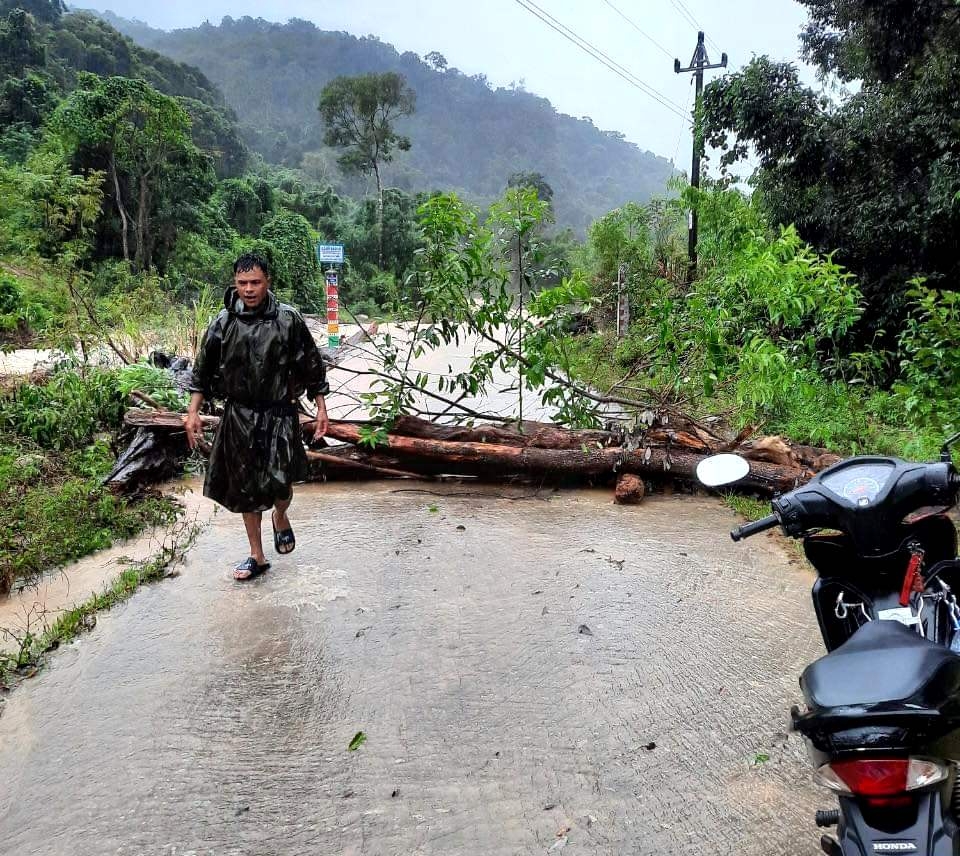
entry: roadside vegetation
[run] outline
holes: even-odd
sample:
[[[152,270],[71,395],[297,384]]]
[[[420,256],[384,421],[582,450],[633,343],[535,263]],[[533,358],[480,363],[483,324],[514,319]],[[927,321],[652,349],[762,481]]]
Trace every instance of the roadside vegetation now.
[[[905,290],[906,316],[890,348],[859,346],[867,304],[855,276],[803,241],[794,227],[773,227],[757,202],[732,189],[717,186],[697,193],[688,190],[675,206],[678,221],[685,201],[699,210],[701,230],[699,279],[687,283],[683,227],[668,232],[639,228],[664,209],[621,209],[593,226],[584,255],[602,306],[613,307],[609,285],[619,264],[626,264],[633,324],[619,340],[607,324],[593,334],[575,337],[577,377],[607,392],[627,391],[699,416],[721,415],[735,431],[747,426],[846,454],[871,451],[929,458],[958,423],[956,405],[960,391],[956,343],[960,328],[956,294],[928,288],[918,279]]]
[[[116,540],[132,536],[148,525],[171,522],[178,509],[170,500],[155,495],[132,499],[116,496],[101,484],[116,460],[116,440],[125,406],[129,370],[82,369],[63,367],[41,384],[22,384],[0,400],[0,494],[5,512],[0,528],[0,595],[37,580],[45,571],[111,545]]]

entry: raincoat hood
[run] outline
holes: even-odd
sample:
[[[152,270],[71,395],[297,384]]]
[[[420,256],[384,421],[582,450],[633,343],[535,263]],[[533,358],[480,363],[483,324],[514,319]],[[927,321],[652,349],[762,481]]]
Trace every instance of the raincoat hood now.
[[[263,301],[259,306],[252,310],[247,309],[239,295],[235,286],[230,284],[225,291],[223,301],[225,309],[232,315],[249,318],[253,317],[276,318],[278,310],[279,303],[272,291],[268,291]]]

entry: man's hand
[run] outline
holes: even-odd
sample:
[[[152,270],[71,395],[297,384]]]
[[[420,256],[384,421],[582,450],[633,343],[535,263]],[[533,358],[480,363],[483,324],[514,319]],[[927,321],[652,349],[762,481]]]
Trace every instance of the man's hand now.
[[[187,441],[190,448],[194,449],[199,441],[203,439],[203,425],[199,413],[192,411],[187,412],[183,418],[183,423],[186,433]]]
[[[324,398],[321,396],[316,399],[317,414],[313,438],[313,442],[319,442],[324,436],[329,428],[329,421]]]

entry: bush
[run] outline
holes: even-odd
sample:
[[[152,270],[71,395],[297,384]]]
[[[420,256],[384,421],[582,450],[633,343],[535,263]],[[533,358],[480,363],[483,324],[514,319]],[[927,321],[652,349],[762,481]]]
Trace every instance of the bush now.
[[[0,342],[6,341],[24,343],[35,335],[43,333],[61,308],[54,293],[47,293],[45,288],[41,285],[27,283],[8,274],[0,272]]]
[[[260,240],[270,246],[271,261],[274,267],[273,279],[274,289],[282,299],[291,301],[305,312],[316,311],[324,308],[323,294],[319,285],[320,269],[315,250],[317,236],[306,219],[301,215],[282,210],[266,222],[260,232]]]
[[[25,384],[20,386],[7,398],[0,400],[0,426],[5,430],[31,440],[42,448],[56,450],[75,449],[90,444],[97,432],[118,430],[125,408],[125,398],[120,385],[118,372],[110,370],[91,370],[83,372],[73,369],[63,369],[56,372],[50,380],[40,385]]]
[[[960,398],[960,294],[927,288],[917,281],[908,295],[912,300],[912,307],[898,342],[900,357],[900,377],[894,385],[895,398],[902,405],[905,416],[914,425],[935,425],[944,431],[951,431],[957,423],[957,409]]]
[[[185,411],[188,404],[188,396],[177,389],[172,376],[169,372],[144,363],[138,363],[122,367],[118,373],[119,387],[125,398],[132,392],[137,391],[145,394],[165,408],[174,411]]]

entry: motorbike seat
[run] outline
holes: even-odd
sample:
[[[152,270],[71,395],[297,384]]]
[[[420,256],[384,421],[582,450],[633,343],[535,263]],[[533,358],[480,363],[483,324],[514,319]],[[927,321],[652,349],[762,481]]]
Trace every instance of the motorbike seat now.
[[[799,681],[810,710],[854,706],[902,704],[906,706],[939,710],[960,693],[960,657],[945,647],[929,641],[899,622],[875,620],[860,627],[847,642],[807,667]]]

